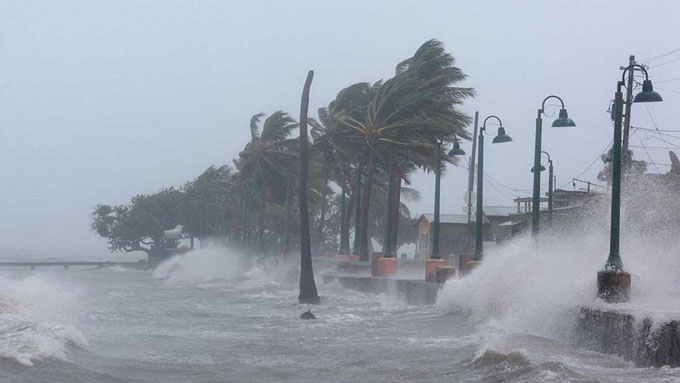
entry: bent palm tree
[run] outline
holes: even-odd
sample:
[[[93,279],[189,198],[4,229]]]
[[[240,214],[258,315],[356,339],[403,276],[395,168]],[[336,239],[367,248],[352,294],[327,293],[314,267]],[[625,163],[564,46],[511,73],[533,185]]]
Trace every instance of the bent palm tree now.
[[[371,88],[372,97],[364,115],[360,119],[350,115],[343,116],[341,120],[343,124],[352,130],[351,136],[364,142],[366,153],[367,173],[360,220],[360,259],[367,260],[369,251],[368,220],[371,197],[371,191],[376,163],[380,158],[380,144],[389,143],[398,147],[403,151],[417,152],[425,157],[433,158],[438,142],[450,142],[457,136],[463,138],[469,137],[464,127],[469,123],[470,118],[456,108],[465,98],[474,96],[474,91],[470,88],[462,88],[452,86],[466,78],[465,74],[455,66],[453,57],[444,51],[441,41],[431,40],[424,43],[411,58],[403,61],[397,66],[395,76],[383,83],[378,81]],[[383,159],[386,150],[381,150]]]
[[[247,180],[245,184],[253,185],[255,193],[259,199],[258,242],[260,246],[260,250],[264,252],[264,220],[267,194],[279,205],[285,204],[284,198],[287,180],[286,175],[291,174],[297,157],[297,141],[288,137],[297,124],[288,114],[278,110],[265,119],[260,132],[259,123],[264,114],[260,113],[253,116],[250,122],[251,140],[240,154],[241,161],[239,171]]]

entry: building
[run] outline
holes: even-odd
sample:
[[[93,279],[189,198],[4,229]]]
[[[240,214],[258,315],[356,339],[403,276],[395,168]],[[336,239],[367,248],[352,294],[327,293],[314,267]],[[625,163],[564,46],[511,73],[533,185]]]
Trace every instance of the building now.
[[[468,225],[468,214],[440,214],[440,237],[439,246],[441,258],[446,258],[451,254],[471,253],[474,246],[475,215],[473,212]],[[500,225],[505,222],[509,221],[509,214],[517,211],[514,207],[494,206],[485,206],[484,211],[483,228],[484,236],[483,241],[495,241],[501,237],[502,229]],[[431,230],[434,219],[434,214],[422,214],[416,222],[417,236],[415,258],[426,259],[430,256],[432,244],[432,235]]]

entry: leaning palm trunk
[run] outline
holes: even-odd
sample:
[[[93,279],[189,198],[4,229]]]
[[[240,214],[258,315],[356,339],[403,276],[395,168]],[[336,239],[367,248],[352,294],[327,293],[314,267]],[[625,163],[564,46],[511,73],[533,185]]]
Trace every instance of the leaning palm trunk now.
[[[305,82],[301,99],[300,118],[299,122],[300,132],[300,180],[299,195],[300,229],[301,268],[299,286],[300,287],[299,298],[299,303],[319,303],[319,298],[314,279],[311,252],[311,246],[309,222],[308,201],[308,150],[307,119],[309,100],[309,92],[313,77],[313,71],[309,71]]]
[[[360,259],[362,261],[369,261],[369,242],[370,240],[368,230],[368,222],[370,206],[371,193],[374,174],[375,150],[369,150],[367,169],[367,173],[362,204],[363,209],[361,210],[359,231]]]

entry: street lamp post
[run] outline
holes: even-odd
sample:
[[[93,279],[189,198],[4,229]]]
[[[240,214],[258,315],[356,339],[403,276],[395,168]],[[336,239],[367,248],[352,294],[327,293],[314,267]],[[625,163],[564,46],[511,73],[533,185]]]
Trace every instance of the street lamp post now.
[[[387,198],[388,202],[387,207],[386,232],[383,250],[383,258],[393,258],[392,249],[392,235],[393,205],[393,197],[392,199],[393,191],[393,150],[394,149],[390,148],[390,153],[388,157],[388,189]]]
[[[541,153],[547,155],[549,164],[549,183],[548,188],[549,186],[548,197],[548,221],[551,227],[552,226],[553,204],[553,187],[554,183],[553,176],[553,163],[551,157],[549,153],[545,151],[541,151]],[[546,170],[542,163],[539,168],[541,172]],[[535,170],[535,167],[532,167],[531,170],[532,174]]]
[[[555,95],[550,95],[543,100],[542,104],[537,113],[536,124],[534,160],[534,169],[540,168],[541,156],[542,126],[542,115],[545,114],[545,105],[548,100],[553,98],[559,100],[561,104],[561,108],[559,113],[559,117],[552,123],[552,127],[575,127],[574,121],[569,118],[562,99]],[[540,170],[533,173],[533,190],[532,213],[532,236],[535,237],[539,234],[540,208]]]
[[[352,255],[353,259],[359,260],[358,259],[360,252],[360,240],[359,235],[360,227],[359,220],[360,222],[361,204],[361,165],[359,162],[356,166],[356,180],[355,201],[355,226],[354,243]]]
[[[486,130],[486,122],[490,119],[496,119],[499,123],[498,134],[492,141],[492,143],[502,143],[511,142],[512,138],[506,134],[505,129],[500,118],[494,115],[492,115],[485,118],[479,133],[478,142],[477,181],[477,188],[475,230],[475,246],[473,256],[473,262],[481,262],[483,255],[483,243],[482,239],[483,233],[483,181],[484,165],[483,161],[484,141],[484,134]]]
[[[436,146],[435,163],[435,190],[434,213],[434,218],[432,226],[432,249],[429,260],[426,261],[426,281],[433,281],[436,276],[436,266],[445,266],[447,262],[441,259],[439,247],[440,227],[440,197],[441,175],[441,148],[442,142],[438,141]],[[453,144],[453,148],[449,151],[448,155],[452,157],[454,156],[465,155],[465,151],[461,149],[458,140],[456,139]]]
[[[610,251],[604,270],[599,271],[597,276],[598,284],[598,297],[611,303],[625,302],[629,300],[631,279],[630,274],[624,271],[620,255],[620,210],[621,188],[621,162],[623,98],[622,89],[626,72],[639,67],[645,74],[642,91],[633,98],[633,103],[654,102],[663,101],[662,97],[654,90],[646,69],[642,65],[635,64],[627,67],[623,70],[622,79],[617,84],[614,103],[614,134],[612,152],[612,185],[610,241]]]
[[[553,162],[549,153],[545,151],[541,152],[548,156],[549,170],[549,186],[548,184],[549,189],[548,196],[548,221],[550,226],[552,226],[553,218],[553,195],[554,189],[553,191],[554,185],[553,166]]]

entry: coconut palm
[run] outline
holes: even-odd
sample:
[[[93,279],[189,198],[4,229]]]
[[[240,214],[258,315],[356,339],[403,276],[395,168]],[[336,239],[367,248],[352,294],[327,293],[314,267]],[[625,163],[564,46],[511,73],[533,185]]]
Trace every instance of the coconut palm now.
[[[299,178],[300,182],[299,193],[300,227],[301,270],[299,284],[300,289],[298,298],[300,303],[319,303],[319,298],[314,279],[311,252],[311,243],[309,225],[308,198],[308,148],[307,125],[309,98],[309,93],[313,77],[313,71],[309,71],[304,85],[301,99],[300,118],[300,134],[299,141],[300,145]]]
[[[465,74],[455,66],[453,57],[445,52],[441,42],[434,40],[426,41],[413,56],[397,65],[395,76],[383,83],[379,81],[371,87],[371,100],[362,118],[346,115],[341,117],[342,123],[351,129],[350,138],[363,141],[366,154],[367,174],[360,221],[360,256],[362,260],[368,260],[369,240],[367,229],[372,187],[376,163],[389,151],[385,147],[388,143],[398,147],[403,151],[412,151],[433,159],[438,142],[452,142],[456,136],[467,138],[465,127],[469,122],[470,118],[456,108],[466,98],[474,95],[472,88],[462,88],[452,86],[466,78]]]
[[[253,116],[250,122],[251,140],[240,154],[239,173],[243,179],[240,183],[251,188],[243,188],[243,194],[246,200],[249,194],[254,194],[259,200],[258,239],[260,250],[264,252],[264,220],[267,196],[280,205],[284,204],[287,175],[292,174],[297,158],[297,140],[288,138],[291,132],[297,125],[292,117],[281,111],[277,111],[265,119],[260,129],[260,121],[264,116],[263,112]]]

